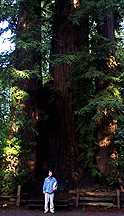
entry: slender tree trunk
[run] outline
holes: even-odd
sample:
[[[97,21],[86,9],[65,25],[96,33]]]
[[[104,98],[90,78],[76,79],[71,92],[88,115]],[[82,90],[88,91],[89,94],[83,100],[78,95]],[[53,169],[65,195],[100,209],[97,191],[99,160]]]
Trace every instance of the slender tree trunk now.
[[[113,136],[117,128],[117,122],[115,121],[114,120],[112,116],[112,112],[106,108],[103,112],[103,116],[101,117],[100,121],[97,122],[97,130],[99,151],[97,155],[96,156],[97,166],[100,171],[105,175],[109,174],[111,168],[110,165],[110,155],[112,151],[113,146],[112,145]],[[107,59],[109,59],[111,55],[114,55],[114,51],[113,48],[108,45],[108,49],[106,51],[102,50],[101,46],[103,43],[103,48],[114,39],[114,32],[115,28],[114,23],[114,16],[111,10],[105,15],[104,13],[102,22],[96,21],[98,22],[97,29],[100,37],[102,37],[103,38],[99,40],[98,48],[97,46],[98,55],[102,56],[101,60],[98,60],[99,69],[104,71],[106,73],[111,73],[112,71],[107,63]],[[104,90],[109,84],[110,86],[110,82],[108,82],[98,79],[96,83],[96,88],[97,92]]]

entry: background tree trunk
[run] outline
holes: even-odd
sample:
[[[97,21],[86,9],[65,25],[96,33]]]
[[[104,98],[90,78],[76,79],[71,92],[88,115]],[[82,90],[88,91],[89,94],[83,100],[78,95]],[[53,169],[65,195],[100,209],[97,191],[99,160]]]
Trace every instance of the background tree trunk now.
[[[42,76],[40,71],[41,63],[40,45],[41,41],[41,2],[38,0],[34,1],[30,0],[24,0],[20,2],[19,7],[19,11],[17,27],[16,32],[16,46],[14,54],[14,65],[17,70],[23,71],[27,70],[29,74],[29,78],[25,77],[22,79],[18,79],[20,80],[13,84],[19,87],[18,88],[26,92],[29,96],[23,103],[23,118],[25,118],[25,122],[21,129],[20,133],[22,138],[23,154],[21,159],[22,165],[28,172],[28,176],[27,180],[28,184],[26,185],[25,189],[30,191],[31,193],[35,193],[36,189],[36,185],[32,182],[35,181],[37,169],[37,133],[36,129],[37,123],[40,119],[42,94]]]
[[[112,112],[106,109],[102,112],[104,113],[97,125],[98,144],[99,148],[98,154],[96,156],[96,160],[98,169],[105,175],[109,174],[111,168],[110,163],[110,154],[111,156],[113,146],[112,145],[113,136],[117,128],[117,124],[114,120],[112,116]],[[102,21],[97,20],[97,30],[99,34],[100,38],[99,43],[97,47],[98,54],[101,58],[100,60],[99,56],[98,64],[99,69],[104,71],[104,73],[111,73],[111,72],[107,64],[107,60],[110,56],[114,54],[114,52],[113,47],[108,45],[109,49],[103,50],[105,45],[107,46],[107,44],[111,42],[111,44],[114,37],[114,33],[115,29],[114,22],[114,16],[111,10],[105,13],[107,14],[103,14],[102,19]],[[111,84],[107,81],[101,81],[99,78],[96,83],[96,91],[99,92],[104,89]],[[99,15],[98,13],[98,17],[100,17]],[[103,46],[100,45],[104,44],[103,45]]]

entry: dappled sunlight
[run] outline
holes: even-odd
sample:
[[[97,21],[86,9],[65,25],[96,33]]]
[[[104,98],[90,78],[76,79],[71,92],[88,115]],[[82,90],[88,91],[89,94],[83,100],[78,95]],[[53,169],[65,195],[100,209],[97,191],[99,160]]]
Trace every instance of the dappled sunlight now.
[[[117,120],[114,120],[111,122],[110,123],[108,126],[108,132],[115,134],[115,133],[117,129]]]
[[[19,137],[20,129],[22,129],[25,120],[24,118],[25,112],[24,114],[25,104],[25,100],[30,97],[29,96],[27,92],[21,89],[17,86],[12,86],[10,89],[11,110],[12,111],[8,127],[8,133],[6,139],[6,141],[3,147],[3,160],[4,164],[2,169],[3,169],[4,176],[3,174],[3,180],[5,183],[6,184],[2,191],[4,194],[4,192],[8,193],[13,190],[15,186],[14,187],[13,183],[18,176],[19,176],[22,171],[23,170],[19,171],[20,163],[20,154],[22,151],[21,146],[22,140],[23,139]],[[22,77],[26,76],[23,73],[23,72],[15,70],[15,72],[17,72],[17,74],[14,75],[17,76],[18,73]],[[10,189],[8,186],[11,183]]]
[[[18,79],[22,78],[23,79],[28,78],[28,80],[31,76],[31,72],[28,70],[21,70],[23,71],[19,70],[18,70],[14,68],[11,69],[11,74],[13,78],[17,78]]]
[[[102,147],[108,147],[111,143],[111,137],[109,136],[107,136],[105,137],[99,141],[99,146]]]
[[[110,156],[111,159],[113,160],[117,160],[118,158],[118,153],[116,149],[113,149],[113,151],[111,155]]]
[[[15,86],[11,87],[10,91],[12,96],[12,100],[16,105],[21,103],[22,101],[23,103],[25,98],[26,100],[29,96],[27,92],[23,90],[21,90],[18,86]]]
[[[108,68],[114,71],[116,70],[119,65],[119,63],[114,56],[110,55],[107,59],[107,64]]]
[[[32,119],[34,122],[39,120],[39,115],[38,111],[33,111],[32,114]]]
[[[120,92],[120,89],[115,86],[112,84],[111,85],[107,87],[107,91],[111,93],[110,94],[114,96],[116,98],[121,101],[122,100]],[[111,109],[113,109],[112,107]]]
[[[24,23],[23,24],[24,29],[26,29],[27,25],[26,26],[26,22]]]
[[[102,138],[99,138],[98,144],[99,148],[99,152],[97,156],[96,157],[97,166],[100,171],[106,175],[110,172],[111,166],[109,162],[111,158],[112,161],[113,160],[117,160],[118,158],[118,154],[116,150],[114,148],[111,154],[109,152],[111,148],[112,150],[113,137],[117,130],[117,120],[109,120],[109,125],[106,118],[105,121],[103,120],[102,124],[107,124],[105,125],[104,126],[104,130],[102,127],[100,134],[98,135]],[[104,115],[106,116],[107,115],[107,111],[105,108],[104,112],[105,111]],[[104,120],[104,117],[103,118]]]
[[[11,127],[13,132],[16,133],[18,132],[19,128],[19,126],[15,123],[17,122],[12,122],[12,126]]]
[[[14,137],[15,138],[9,139],[8,138],[7,143],[3,150],[5,152],[3,153],[4,159],[6,166],[5,172],[9,172],[14,174],[12,175],[16,175],[17,168],[19,163],[19,159],[18,158],[20,151],[19,141],[18,139]]]
[[[80,6],[80,0],[73,0],[74,9],[75,8],[79,8]]]
[[[23,15],[20,19],[18,24],[19,26],[19,28],[20,26],[22,30],[25,31],[28,29],[29,25],[29,23],[27,21],[28,13],[27,15],[26,10]]]

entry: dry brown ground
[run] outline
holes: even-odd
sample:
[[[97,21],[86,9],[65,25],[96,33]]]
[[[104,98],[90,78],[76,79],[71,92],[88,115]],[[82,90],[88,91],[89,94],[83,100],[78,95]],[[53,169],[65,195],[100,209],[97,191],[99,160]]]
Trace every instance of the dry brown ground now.
[[[72,209],[74,210],[62,211],[58,211],[53,215],[58,216],[124,216],[124,209],[119,210],[115,209],[101,209],[103,210],[97,209],[82,209],[78,210]],[[53,214],[47,213],[49,214],[44,214],[43,211],[37,210],[20,209],[0,209],[0,216],[40,216],[47,215],[45,216],[50,216]]]

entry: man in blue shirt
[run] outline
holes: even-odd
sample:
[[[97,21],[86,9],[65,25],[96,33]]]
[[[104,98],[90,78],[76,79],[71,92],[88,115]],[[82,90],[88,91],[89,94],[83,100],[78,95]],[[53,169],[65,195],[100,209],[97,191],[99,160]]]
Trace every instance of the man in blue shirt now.
[[[45,178],[43,186],[43,192],[45,195],[45,200],[44,213],[47,213],[48,211],[48,204],[50,200],[50,212],[53,213],[54,213],[54,193],[56,189],[57,191],[57,182],[56,178],[53,177],[52,174],[53,176],[52,170],[49,170],[48,175],[48,176],[49,177]]]

